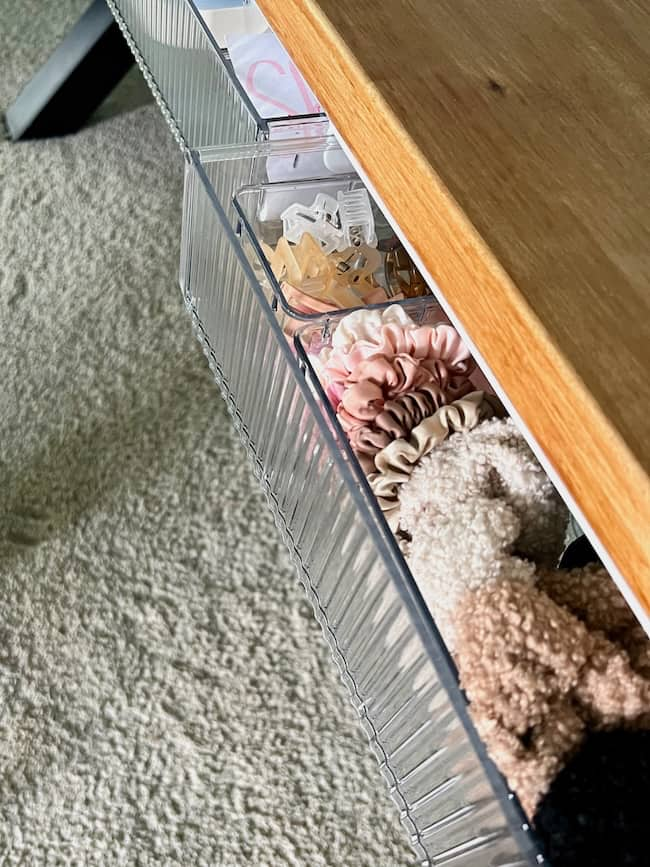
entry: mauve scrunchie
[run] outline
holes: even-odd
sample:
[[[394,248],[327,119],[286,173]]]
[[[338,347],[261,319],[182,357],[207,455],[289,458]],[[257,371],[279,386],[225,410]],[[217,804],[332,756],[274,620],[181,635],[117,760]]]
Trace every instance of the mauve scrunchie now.
[[[382,409],[370,423],[359,426],[353,425],[347,431],[350,442],[366,474],[374,474],[377,470],[375,459],[378,453],[396,441],[404,442],[406,438],[413,434],[415,428],[422,422],[435,414],[446,401],[447,396],[441,387],[432,382],[416,390],[407,392],[391,400],[385,401]]]

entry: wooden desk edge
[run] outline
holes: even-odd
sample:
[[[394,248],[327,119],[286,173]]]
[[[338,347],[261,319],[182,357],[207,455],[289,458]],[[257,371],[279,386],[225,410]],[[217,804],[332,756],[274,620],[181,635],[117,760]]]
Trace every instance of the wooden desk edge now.
[[[317,96],[353,154],[399,224],[471,338],[566,487],[582,511],[644,611],[650,615],[650,547],[648,540],[650,509],[650,480],[641,465],[526,303],[523,297],[418,149],[339,36],[320,11],[316,0],[258,0],[259,6]],[[501,333],[488,333],[480,326],[488,307],[501,310]],[[527,358],[535,352],[524,382],[512,360]],[[405,199],[405,190],[424,190],[421,196]],[[384,120],[381,140],[376,134],[378,115]],[[590,437],[577,437],[579,431],[590,431]]]

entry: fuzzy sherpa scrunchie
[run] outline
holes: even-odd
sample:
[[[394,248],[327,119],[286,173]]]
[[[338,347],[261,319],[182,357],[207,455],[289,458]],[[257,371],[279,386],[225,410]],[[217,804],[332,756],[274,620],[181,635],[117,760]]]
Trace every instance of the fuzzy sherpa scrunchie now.
[[[537,565],[554,566],[562,549],[568,511],[516,426],[510,419],[493,419],[482,422],[469,431],[452,435],[422,458],[400,490],[399,532],[408,537],[403,547],[407,562],[429,608],[450,650],[456,646],[452,616],[462,595],[491,579],[500,578],[520,583],[534,583]]]
[[[587,730],[626,726],[641,728],[650,727],[650,678],[644,675],[648,649],[648,637],[637,633],[632,654],[627,653],[633,638],[616,639],[623,618],[605,616],[597,590],[618,609],[617,591],[605,569],[593,566],[554,575],[542,580],[556,596],[576,605],[576,612],[584,614],[584,620],[531,584],[494,580],[463,596],[455,615],[456,637],[456,663],[475,724],[491,756],[517,794],[525,811],[532,817],[539,801],[570,755],[578,748]]]

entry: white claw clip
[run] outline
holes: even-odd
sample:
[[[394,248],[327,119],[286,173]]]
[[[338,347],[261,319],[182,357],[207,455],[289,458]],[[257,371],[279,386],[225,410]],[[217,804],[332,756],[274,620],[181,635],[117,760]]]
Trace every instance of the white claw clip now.
[[[296,203],[292,204],[282,212],[283,234],[288,241],[295,244],[299,242],[304,233],[309,233],[320,245],[324,253],[328,254],[337,250],[345,249],[344,237],[343,232],[338,226],[338,217],[339,203],[332,197],[321,192],[316,197],[311,207]]]
[[[343,237],[342,246],[339,250],[364,244],[375,248],[377,244],[377,238],[375,232],[375,224],[368,192],[362,188],[337,192],[338,206],[338,219]]]

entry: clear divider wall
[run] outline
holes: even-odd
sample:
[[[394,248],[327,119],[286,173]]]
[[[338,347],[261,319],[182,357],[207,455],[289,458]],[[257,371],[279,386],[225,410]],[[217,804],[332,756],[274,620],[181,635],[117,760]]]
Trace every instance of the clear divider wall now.
[[[237,79],[225,52],[219,47],[192,0],[106,0],[136,58],[138,64],[177,140],[184,149],[247,143],[270,137],[281,137],[288,121],[295,124],[298,119],[278,118],[268,121],[260,116]],[[324,115],[316,115],[311,118],[322,119]]]
[[[181,282],[189,311],[215,377],[335,659],[417,855],[423,864],[452,864],[458,867],[513,867],[536,863],[533,847],[500,779],[488,762],[470,723],[445,650],[418,592],[360,478],[356,476],[337,431],[328,425],[265,291],[261,287],[232,228],[232,212],[225,214],[212,186],[225,183],[223,162],[202,164],[197,154],[190,154],[186,174]],[[243,160],[241,171],[250,175],[251,161]]]
[[[224,61],[218,48],[193,5],[185,0],[107,0],[109,5],[133,52],[140,67],[179,143],[186,147],[254,141],[258,135],[258,121],[247,99],[234,82],[230,70]]]

